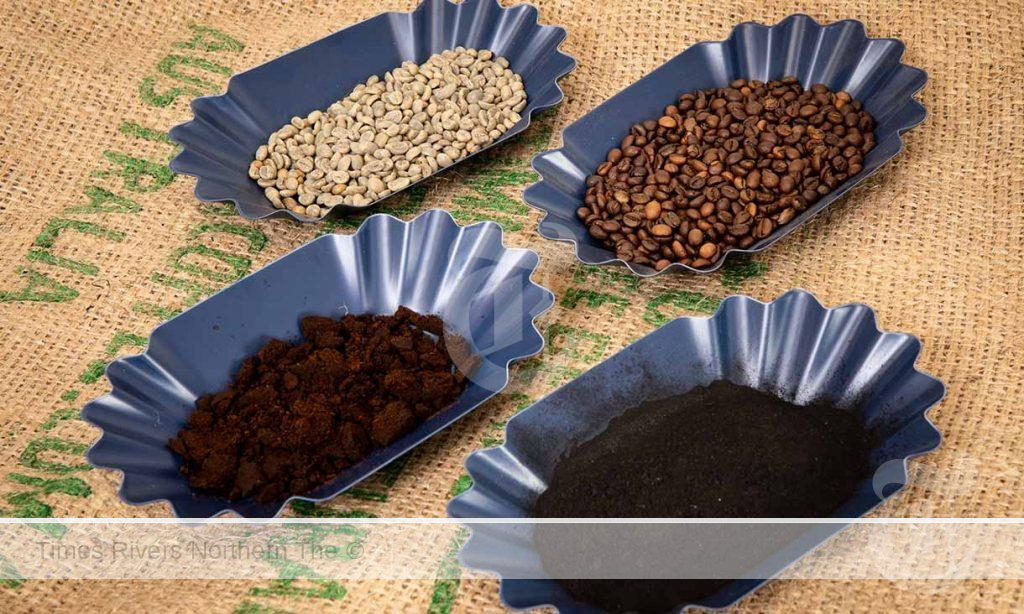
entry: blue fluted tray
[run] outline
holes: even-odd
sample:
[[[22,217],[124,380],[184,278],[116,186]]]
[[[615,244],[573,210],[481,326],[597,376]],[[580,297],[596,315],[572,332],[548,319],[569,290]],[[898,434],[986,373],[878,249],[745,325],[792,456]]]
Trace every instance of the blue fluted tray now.
[[[746,249],[729,249],[729,255],[762,251],[816,215],[895,156],[904,147],[900,134],[924,121],[926,110],[913,96],[927,83],[926,72],[900,63],[905,44],[895,39],[868,38],[861,22],[848,19],[823,26],[807,15],[792,15],[772,27],[750,22],[738,25],[724,42],[698,42],[567,127],[562,134],[563,147],[536,155],[532,162],[541,179],[522,194],[527,203],[547,213],[538,226],[540,234],[550,239],[571,242],[580,261],[589,264],[621,263],[640,276],[657,275],[652,267],[625,262],[591,236],[575,212],[582,205],[586,180],[636,123],[659,115],[683,93],[714,87],[723,87],[739,77],[762,81],[795,75],[805,87],[821,82],[834,90],[845,90],[862,103],[876,120],[876,146],[865,158],[863,169],[775,232]],[[687,270],[705,273],[719,269],[729,256],[725,255],[711,266],[699,269],[676,262],[663,270]]]
[[[603,432],[612,419],[646,399],[664,398],[722,379],[773,393],[799,404],[829,402],[859,413],[870,436],[869,471],[851,499],[835,511],[834,518],[861,517],[907,484],[907,459],[937,449],[942,437],[924,413],[943,398],[946,390],[940,381],[914,368],[922,344],[913,335],[879,331],[873,309],[860,303],[825,309],[809,292],[793,290],[768,304],[743,296],[728,296],[711,318],[684,317],[669,322],[524,410],[507,423],[505,444],[470,455],[465,464],[474,486],[451,501],[447,513],[454,518],[529,518],[536,498],[546,489],[557,462],[575,446]],[[469,524],[472,533],[459,555],[466,567],[505,575],[500,588],[503,603],[517,609],[552,605],[564,613],[598,611],[575,600],[544,572],[533,545],[532,528],[524,524]],[[819,524],[760,566],[756,578],[771,578],[843,527],[838,524]],[[699,605],[708,607],[726,607],[764,583],[762,579],[737,580]]]
[[[306,315],[391,314],[401,305],[421,313],[439,314],[447,326],[470,343],[472,353],[482,359],[460,399],[391,444],[378,449],[328,483],[296,498],[317,501],[332,498],[476,408],[507,385],[509,362],[539,353],[544,342],[533,321],[553,304],[553,294],[530,280],[539,260],[532,250],[505,248],[500,227],[491,221],[461,228],[447,212],[432,209],[406,223],[388,215],[370,216],[354,235],[327,235],[307,244],[223,290],[154,329],[145,352],[113,361],[106,370],[113,391],[85,405],[82,417],[103,431],[86,456],[91,465],[123,471],[120,495],[129,504],[168,501],[178,517],[209,517],[227,510],[246,517],[270,517],[279,513],[287,501],[263,504],[248,500],[235,501],[193,493],[179,469],[181,460],[166,444],[186,423],[199,396],[226,388],[242,360],[272,338],[300,338],[299,318]]]
[[[446,0],[424,0],[414,11],[382,13],[230,78],[226,94],[195,99],[191,105],[195,119],[172,128],[168,136],[182,145],[182,151],[169,163],[172,171],[197,177],[195,197],[203,201],[228,201],[234,203],[239,213],[246,218],[288,217],[307,222],[318,221],[283,209],[275,209],[259,186],[247,174],[257,148],[294,116],[304,116],[316,109],[325,109],[372,75],[382,75],[408,60],[421,63],[434,53],[460,46],[487,49],[507,58],[512,69],[522,76],[528,100],[519,122],[492,143],[463,160],[507,140],[527,129],[533,114],[562,102],[563,94],[556,81],[575,67],[575,60],[557,49],[567,34],[563,28],[538,24],[538,9],[525,3],[503,8],[494,0],[466,0],[458,5]],[[364,210],[375,203],[363,206],[339,205],[332,210]]]

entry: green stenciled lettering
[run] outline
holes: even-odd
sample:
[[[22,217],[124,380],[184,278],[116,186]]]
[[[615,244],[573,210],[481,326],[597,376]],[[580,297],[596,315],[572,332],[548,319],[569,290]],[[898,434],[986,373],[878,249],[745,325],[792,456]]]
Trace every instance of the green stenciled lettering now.
[[[343,493],[345,496],[366,501],[372,501],[385,502],[389,499],[387,493],[363,488],[355,487],[357,488],[351,488]]]
[[[550,354],[557,354],[565,351],[573,358],[589,362],[596,362],[603,354],[611,340],[608,335],[565,326],[561,324],[555,323],[549,326],[545,334],[547,342],[551,348]],[[591,348],[586,352],[584,346],[591,343]],[[562,343],[555,343],[561,338]]]
[[[205,93],[201,90],[191,86],[177,86],[171,87],[161,92],[156,91],[157,79],[152,76],[147,76],[140,82],[140,96],[144,102],[152,106],[159,107],[166,107],[172,104],[178,97],[183,95],[190,96],[199,96]]]
[[[152,281],[187,293],[183,302],[185,308],[192,306],[208,295],[215,291],[215,287],[190,280],[174,277],[161,273],[154,273]],[[183,310],[165,307],[146,301],[139,301],[132,305],[133,311],[166,319],[178,314]]]
[[[149,160],[135,157],[119,152],[109,150],[102,152],[105,158],[116,167],[114,170],[93,172],[95,176],[102,177],[113,175],[121,176],[125,189],[136,192],[151,192],[159,190],[173,182],[175,175],[165,164],[153,162]]]
[[[305,586],[292,577],[271,581],[269,587],[255,587],[251,589],[249,594],[253,596],[288,597],[298,597],[310,599],[317,599],[340,600],[347,594],[347,589],[337,581],[315,579],[305,580],[313,586]]]
[[[93,383],[97,381],[102,377],[109,360],[113,358],[125,347],[144,347],[147,342],[147,338],[136,334],[122,331],[118,331],[114,335],[112,339],[105,348],[105,355],[108,359],[100,359],[90,362],[86,369],[79,377],[80,381],[84,383]]]
[[[513,415],[517,414],[529,406],[533,402],[531,397],[521,392],[511,392],[507,395],[514,404],[514,410]]]
[[[225,51],[238,52],[244,50],[245,46],[242,42],[221,31],[211,27],[200,25],[190,25],[193,34],[192,38],[186,41],[177,42],[172,44],[174,48],[215,52]]]
[[[124,134],[145,140],[162,143],[174,146],[178,145],[170,139],[166,132],[146,127],[134,122],[125,121],[119,127],[119,131]]]
[[[233,614],[292,614],[290,610],[286,610],[272,607],[246,600],[241,603],[233,610]]]
[[[138,301],[132,305],[133,311],[141,314],[155,317],[163,321],[168,320],[182,313],[183,309],[176,309],[171,307],[167,307],[146,301]]]
[[[95,214],[100,213],[138,213],[141,209],[141,205],[130,199],[116,194],[109,190],[95,186],[88,186],[85,190],[85,195],[89,200],[88,204],[70,207],[64,210],[67,213]]]
[[[455,497],[469,489],[472,485],[472,478],[467,474],[461,474],[453,484],[449,494],[450,497]]]
[[[88,446],[84,444],[53,437],[40,437],[29,442],[19,458],[19,462],[26,467],[55,474],[63,474],[90,470],[91,466],[87,463],[71,464],[40,458],[44,452],[54,452],[79,456],[84,454]]]
[[[630,304],[628,300],[622,297],[587,289],[579,288],[568,288],[560,303],[564,307],[575,309],[581,302],[585,303],[588,307],[597,308],[605,304],[609,304],[614,307],[613,312],[617,314],[621,315]]]
[[[661,312],[661,306],[669,306],[688,311],[707,314],[713,313],[721,301],[717,298],[708,296],[700,292],[686,291],[671,291],[659,295],[648,301],[643,318],[646,322],[659,327],[675,316],[667,316]]]
[[[54,246],[59,235],[66,230],[73,230],[81,233],[108,239],[115,242],[121,242],[125,236],[123,232],[112,230],[95,223],[65,218],[51,218],[46,224],[42,232],[36,237],[34,244],[39,247],[50,248]]]
[[[34,262],[62,267],[84,275],[96,275],[99,269],[94,265],[87,263],[80,262],[64,257],[58,256],[47,250],[37,249],[31,249],[26,253],[26,257],[30,262]]]
[[[224,233],[236,235],[246,239],[249,243],[248,251],[254,254],[260,252],[265,246],[268,240],[266,235],[256,227],[237,224],[226,222],[211,222],[204,223],[192,228],[188,232],[189,239],[195,239],[204,234],[211,233]]]
[[[223,202],[214,202],[212,203],[204,203],[200,204],[199,209],[200,213],[211,217],[232,216],[236,214],[235,206],[231,203]]]
[[[169,158],[173,158],[181,150],[181,146],[170,139],[166,132],[146,127],[134,122],[125,121],[120,125],[119,130],[122,134],[149,141],[165,144],[171,146],[172,150]]]
[[[489,427],[495,434],[486,435],[482,438],[481,443],[482,447],[491,447],[501,445],[504,441],[502,430],[507,426],[508,419],[499,421],[491,420]],[[528,396],[519,392],[508,393],[508,395],[514,402],[513,411],[509,419],[519,413],[527,407],[532,404],[532,399]]]
[[[16,589],[23,585],[25,579],[20,573],[14,564],[9,561],[4,555],[0,554],[0,587],[12,589]]]
[[[361,545],[367,533],[350,525],[332,525],[328,527],[309,525],[284,525],[294,531],[294,535],[273,538],[263,560],[277,571],[278,579],[270,582],[267,587],[255,587],[249,590],[249,597],[283,597],[312,599],[341,600],[347,593],[347,589],[338,582],[320,578],[315,571],[300,563],[281,558],[280,549],[291,544],[302,544],[304,548],[312,548],[322,545],[326,538],[333,535],[343,535],[354,538],[345,553],[357,556],[361,549]],[[259,604],[246,601],[236,610],[261,612]],[[307,578],[300,582],[297,578]]]
[[[449,614],[456,599],[458,589],[460,585],[461,570],[457,556],[459,551],[469,536],[469,531],[461,527],[454,537],[439,564],[436,581],[432,592],[431,601],[428,607],[428,614]]]
[[[217,83],[182,72],[181,68],[189,67],[226,76],[231,75],[231,68],[203,58],[173,54],[169,54],[159,61],[156,69],[161,73],[173,79],[207,91],[216,91],[218,87]]]
[[[291,507],[293,512],[302,517],[319,518],[375,518],[378,517],[374,514],[360,510],[336,510],[314,504],[312,501],[293,501]]]
[[[91,489],[81,478],[73,477],[52,479],[29,476],[13,472],[7,478],[17,484],[31,487],[30,490],[7,494],[2,499],[14,507],[4,510],[0,509],[0,515],[17,518],[49,518],[53,516],[53,508],[38,497],[46,495],[59,494],[83,498],[91,495]],[[58,539],[64,535],[66,528],[58,523],[33,524],[32,527],[51,537]]]
[[[200,244],[178,248],[172,252],[169,263],[174,269],[215,281],[225,283],[239,279],[247,273],[251,266],[251,259],[237,255],[215,248]],[[231,267],[232,273],[217,271],[201,265],[191,263],[184,260],[188,255],[196,255],[221,261]]]
[[[8,477],[13,481],[19,484],[32,486],[38,489],[38,494],[48,495],[53,494],[63,494],[83,498],[90,496],[92,492],[88,484],[78,477],[56,478],[45,478],[29,476],[12,472]]]
[[[80,419],[80,412],[77,408],[71,407],[60,408],[51,413],[45,422],[40,426],[40,430],[45,431],[53,430],[60,422],[73,419]]]
[[[722,285],[731,291],[739,291],[746,280],[763,276],[768,268],[766,264],[753,261],[748,254],[742,254],[734,257],[730,257],[722,267],[720,280]]]
[[[411,453],[407,453],[387,465],[374,476],[373,482],[368,485],[365,481],[362,486],[345,491],[344,495],[350,497],[362,500],[384,502],[388,500],[388,490],[395,485],[411,458]]]
[[[534,117],[532,126],[527,131],[524,135],[523,140],[526,148],[531,151],[535,151],[544,148],[548,143],[554,131],[552,121],[556,115],[555,109],[549,108],[539,113]]]
[[[89,235],[107,239],[116,242],[122,242],[125,236],[123,232],[110,229],[95,223],[65,218],[51,218],[45,225],[43,230],[36,238],[34,242],[36,249],[32,249],[26,254],[26,258],[31,261],[60,266],[76,272],[88,275],[95,275],[99,269],[94,265],[55,255],[50,251],[55,245],[59,236],[66,231],[70,230]]]
[[[144,347],[148,340],[147,337],[132,333],[121,331],[116,331],[112,339],[105,348],[105,354],[109,357],[113,357],[125,347]]]
[[[528,385],[537,380],[538,376],[545,375],[543,381],[547,384],[553,386],[558,385],[578,376],[582,373],[582,369],[563,365],[549,364],[537,358],[522,361],[516,371],[516,379],[522,381],[524,385]]]
[[[101,378],[108,363],[107,360],[97,360],[91,361],[83,373],[79,377],[80,381],[87,384],[96,382]]]
[[[22,267],[18,269],[19,275],[26,280],[26,286],[20,290],[14,291],[0,290],[0,302],[34,301],[39,302],[67,302],[77,297],[79,293],[75,289],[60,283],[29,267]]]
[[[473,223],[481,221],[500,221],[505,231],[514,232],[522,229],[523,221],[515,218],[528,214],[528,207],[518,200],[512,198],[500,191],[500,187],[517,186],[534,179],[536,175],[531,171],[521,171],[498,169],[486,169],[481,177],[470,181],[469,184],[475,193],[456,197],[453,201],[452,215],[461,223]]]
[[[593,281],[601,285],[619,284],[631,292],[635,292],[639,290],[641,278],[629,272],[625,269],[618,269],[605,266],[585,265],[579,265],[573,273],[572,283],[578,285]]]

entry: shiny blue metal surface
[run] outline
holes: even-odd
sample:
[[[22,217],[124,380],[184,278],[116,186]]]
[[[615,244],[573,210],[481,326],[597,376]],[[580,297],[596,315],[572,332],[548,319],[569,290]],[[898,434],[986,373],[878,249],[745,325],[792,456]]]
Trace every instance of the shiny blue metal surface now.
[[[534,501],[544,491],[558,461],[575,446],[601,433],[613,418],[646,399],[667,397],[722,379],[768,391],[800,404],[826,401],[856,412],[864,420],[871,439],[870,463],[872,474],[861,483],[855,495],[835,512],[834,518],[854,518],[865,514],[907,484],[906,459],[934,450],[941,443],[941,435],[924,413],[943,398],[946,390],[940,381],[914,368],[922,345],[914,335],[879,331],[873,310],[860,303],[825,309],[809,292],[794,290],[767,304],[741,295],[726,298],[711,318],[683,317],[664,325],[524,410],[508,422],[505,445],[473,453],[465,463],[474,486],[450,502],[447,513],[454,518],[529,518]],[[533,546],[532,532],[501,529],[517,525],[477,524],[459,556],[466,567],[529,579],[506,579],[501,582],[501,598],[515,609],[552,605],[564,613],[596,611],[576,601],[543,572]],[[770,578],[842,528],[839,524],[820,524],[758,568],[756,577]],[[764,580],[738,580],[702,604],[711,607],[725,607],[758,587]]]
[[[382,75],[407,60],[421,63],[434,53],[459,46],[488,49],[509,59],[511,68],[522,76],[528,100],[520,121],[493,143],[480,149],[477,154],[526,130],[533,114],[562,102],[563,94],[556,81],[575,67],[575,60],[557,49],[566,36],[564,28],[538,25],[538,9],[525,3],[503,8],[494,0],[466,0],[457,5],[447,0],[424,0],[413,12],[384,12],[231,78],[226,94],[195,99],[191,106],[195,119],[173,128],[168,135],[184,149],[169,163],[172,171],[197,177],[195,197],[203,201],[230,201],[245,218],[288,217],[311,223],[318,220],[273,208],[260,187],[246,174],[257,148],[294,116],[304,116],[316,109],[324,109],[373,75]],[[361,207],[339,205],[331,210],[362,210],[377,203]]]
[[[588,264],[621,263],[640,276],[656,275],[653,268],[620,261],[613,252],[591,237],[574,212],[582,203],[586,179],[637,122],[661,115],[665,107],[684,93],[712,87],[722,87],[738,77],[767,80],[795,74],[805,86],[822,82],[834,90],[845,90],[862,102],[875,119],[877,145],[866,157],[863,170],[768,237],[743,250],[730,250],[731,255],[761,251],[796,229],[877,170],[903,148],[902,133],[925,120],[925,108],[913,98],[928,80],[924,71],[900,63],[905,47],[899,40],[867,38],[863,24],[850,19],[822,26],[806,15],[792,15],[772,27],[749,22],[738,25],[726,41],[695,44],[567,127],[562,134],[563,147],[536,155],[532,164],[542,179],[524,191],[524,201],[547,213],[539,225],[539,233],[550,239],[572,242],[579,260]],[[695,269],[676,262],[664,270],[688,270],[706,273],[720,268],[728,254],[709,268]]]
[[[369,457],[301,498],[317,501],[334,497],[480,405],[507,385],[509,362],[539,353],[544,342],[533,321],[553,304],[553,295],[530,279],[539,261],[534,251],[503,247],[501,227],[490,221],[461,228],[447,212],[432,209],[406,223],[388,215],[370,216],[354,235],[327,235],[315,240],[228,287],[153,330],[144,353],[115,360],[106,370],[113,391],[84,406],[82,417],[103,431],[86,456],[94,466],[121,470],[124,475],[120,490],[123,500],[134,505],[166,499],[178,517],[208,517],[227,510],[249,518],[277,515],[286,503],[260,504],[249,500],[233,501],[193,493],[179,470],[180,460],[165,444],[187,421],[198,396],[225,388],[241,361],[271,338],[299,338],[299,318],[306,315],[391,314],[400,306],[442,316],[448,328],[468,340],[472,354],[482,359],[465,393],[453,404],[390,445],[373,451]]]

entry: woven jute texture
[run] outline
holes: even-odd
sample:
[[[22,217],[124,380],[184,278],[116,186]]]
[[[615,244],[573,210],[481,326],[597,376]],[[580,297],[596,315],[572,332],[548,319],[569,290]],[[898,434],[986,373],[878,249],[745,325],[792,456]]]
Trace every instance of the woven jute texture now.
[[[1024,513],[1024,430],[1018,408],[1024,400],[1024,209],[1024,100],[1015,84],[1024,67],[1024,4],[1016,0],[801,2],[735,0],[610,3],[581,0],[538,1],[542,22],[569,27],[564,49],[580,66],[562,82],[566,100],[513,143],[428,183],[425,191],[394,199],[381,209],[408,218],[429,207],[447,208],[463,223],[492,218],[503,225],[510,245],[534,248],[543,258],[536,280],[556,293],[557,305],[539,321],[549,343],[541,357],[515,366],[510,389],[382,474],[312,513],[341,514],[359,510],[382,516],[441,516],[452,493],[465,486],[462,463],[468,453],[501,440],[503,419],[672,316],[709,313],[720,298],[735,291],[770,300],[794,286],[810,290],[829,306],[858,300],[876,308],[883,329],[913,332],[924,342],[918,366],[945,381],[950,394],[930,415],[946,438],[941,449],[912,464],[913,485],[879,511],[878,515],[1014,517]],[[85,401],[107,391],[101,368],[114,357],[138,351],[155,324],[324,232],[352,232],[359,218],[316,227],[279,220],[251,224],[225,208],[197,203],[191,177],[172,176],[165,165],[176,149],[165,140],[168,128],[190,118],[189,99],[221,91],[229,76],[381,11],[412,9],[409,0],[124,2],[0,0],[0,414],[0,511],[6,516],[167,516],[167,506],[128,507],[117,498],[118,475],[84,466],[83,451],[98,434],[75,414]],[[734,24],[749,20],[771,23],[800,10],[822,21],[859,18],[872,36],[901,38],[908,46],[904,61],[927,70],[930,78],[920,97],[930,113],[925,123],[905,135],[906,150],[866,184],[769,251],[712,275],[666,275],[643,282],[616,269],[578,265],[569,245],[543,240],[534,229],[539,216],[520,201],[521,189],[533,181],[529,157],[558,143],[560,129],[692,43],[725,38]],[[139,582],[3,581],[0,592],[3,611],[188,609],[219,612],[322,611],[476,612],[501,610],[495,580],[465,577],[456,581],[348,582]],[[772,583],[736,607],[740,611],[1010,610],[1024,602],[1024,585],[1018,582],[964,581],[923,588],[882,581],[785,581]],[[452,550],[440,550],[437,565],[451,564]]]

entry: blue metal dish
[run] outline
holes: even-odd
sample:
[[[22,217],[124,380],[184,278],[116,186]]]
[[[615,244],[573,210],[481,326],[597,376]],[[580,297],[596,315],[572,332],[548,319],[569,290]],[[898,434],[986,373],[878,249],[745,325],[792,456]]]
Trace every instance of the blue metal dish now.
[[[454,403],[391,444],[373,451],[366,459],[341,473],[337,478],[298,498],[319,502],[334,497],[463,416],[500,391],[508,382],[508,363],[539,353],[544,342],[533,321],[553,304],[553,295],[530,279],[540,260],[532,250],[505,248],[500,227],[492,221],[461,227],[443,210],[430,210],[406,223],[388,215],[370,216],[354,235],[329,235],[319,238],[228,287],[153,330],[144,353],[115,360],[106,368],[113,390],[85,406],[82,417],[103,431],[86,456],[93,466],[121,470],[124,476],[119,493],[131,505],[166,500],[178,517],[199,518],[229,511],[248,517],[272,517],[281,511],[287,501],[263,504],[248,500],[235,501],[193,493],[179,470],[181,460],[166,444],[186,423],[198,396],[224,389],[241,362],[271,338],[299,338],[299,318],[306,315],[391,314],[401,305],[421,313],[439,314],[448,327],[468,341],[472,354],[481,359],[464,394]]]
[[[458,5],[446,0],[424,0],[413,12],[384,12],[231,78],[225,95],[196,98],[191,105],[195,119],[172,128],[168,136],[182,145],[182,151],[169,163],[172,171],[197,177],[195,197],[203,201],[231,201],[245,218],[289,217],[308,222],[319,220],[274,208],[258,185],[246,174],[257,148],[294,116],[304,116],[316,109],[324,109],[373,75],[382,75],[408,60],[421,63],[434,53],[460,46],[488,49],[509,60],[511,68],[522,76],[528,100],[518,123],[479,153],[524,131],[533,114],[560,103],[564,96],[556,81],[575,67],[575,60],[557,49],[566,36],[564,28],[538,25],[538,9],[524,3],[504,8],[495,0],[466,0]],[[340,204],[331,210],[363,210],[376,203],[360,207]]]
[[[522,198],[529,204],[546,212],[538,231],[546,238],[573,243],[579,260],[588,264],[622,263],[639,276],[656,275],[652,267],[624,262],[590,235],[575,213],[582,203],[586,180],[635,123],[661,115],[665,107],[683,93],[714,87],[723,87],[738,77],[765,81],[795,74],[805,87],[821,82],[834,90],[845,90],[862,103],[876,120],[876,146],[865,158],[863,169],[774,233],[746,249],[731,249],[729,254],[761,252],[823,210],[897,154],[904,147],[900,134],[924,121],[926,110],[913,96],[927,83],[926,72],[900,63],[905,47],[899,40],[867,38],[863,23],[849,19],[822,26],[807,15],[792,15],[772,27],[750,22],[737,25],[725,41],[695,44],[567,127],[562,134],[563,147],[536,155],[532,164],[542,179],[525,190]],[[706,273],[720,268],[728,254],[711,266],[699,269],[676,262],[663,270],[687,270]]]
[[[744,296],[727,297],[711,318],[683,317],[668,323],[532,405],[508,422],[505,445],[471,454],[465,464],[474,486],[450,502],[447,513],[454,518],[529,518],[535,500],[546,488],[557,462],[575,446],[601,433],[613,418],[647,398],[663,398],[723,379],[769,392],[800,404],[827,401],[860,414],[871,436],[870,471],[852,498],[835,511],[834,518],[852,518],[864,515],[907,484],[907,459],[937,449],[942,437],[924,413],[945,396],[942,382],[914,368],[921,344],[913,335],[879,331],[872,309],[860,303],[825,309],[810,293],[796,289],[767,304]],[[596,612],[593,607],[577,602],[543,571],[533,545],[532,530],[521,530],[522,524],[470,524],[472,534],[459,555],[464,566],[507,576],[501,582],[501,599],[513,609],[551,605],[563,612]],[[843,527],[842,523],[817,525],[758,568],[756,578],[771,578]],[[736,581],[700,604],[679,604],[724,608],[760,586],[765,580],[749,579]]]

